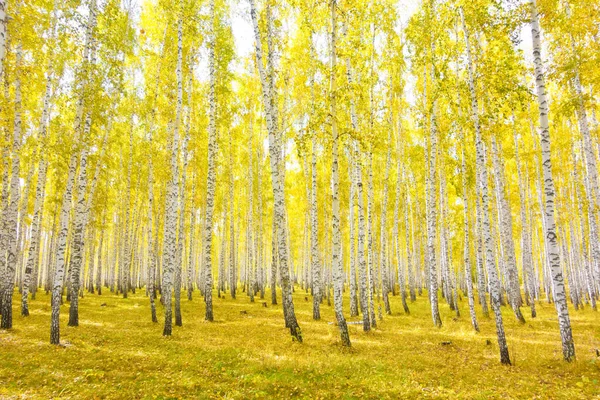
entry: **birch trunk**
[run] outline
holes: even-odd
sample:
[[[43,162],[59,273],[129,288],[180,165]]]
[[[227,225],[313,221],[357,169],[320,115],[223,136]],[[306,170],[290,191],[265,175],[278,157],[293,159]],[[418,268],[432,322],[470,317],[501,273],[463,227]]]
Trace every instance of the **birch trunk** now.
[[[11,156],[12,157],[10,180],[10,197],[7,208],[7,212],[2,222],[3,239],[0,248],[2,252],[0,256],[0,270],[5,272],[3,287],[1,295],[1,311],[0,329],[12,329],[12,303],[16,271],[17,267],[18,249],[17,237],[18,233],[18,208],[20,197],[20,193],[19,189],[20,183],[20,155],[22,135],[21,131],[22,125],[21,115],[22,101],[21,89],[22,59],[22,44],[18,43],[16,49],[16,61],[15,68],[16,72],[15,83],[14,116],[13,141]],[[6,251],[6,258],[3,252]]]
[[[535,318],[537,314],[535,307],[535,279],[533,269],[532,244],[531,242],[530,229],[527,217],[526,204],[527,198],[526,189],[528,186],[527,182],[523,180],[521,168],[521,164],[519,158],[519,150],[517,137],[515,133],[515,160],[517,168],[519,186],[520,208],[520,214],[522,230],[521,237],[522,267],[528,294],[529,295],[528,300],[531,311],[532,318]]]
[[[358,259],[358,266],[360,286],[360,306],[363,317],[363,329],[365,332],[370,331],[371,327],[370,319],[368,289],[368,276],[367,265],[365,255],[365,212],[361,165],[357,145],[353,144],[356,163],[355,167],[356,169],[356,181],[358,201],[358,247],[357,251]]]
[[[234,199],[234,175],[233,171],[234,161],[233,162],[232,129],[229,132],[229,239],[230,243],[229,258],[229,268],[230,292],[232,299],[236,299],[237,279],[236,272],[237,270],[235,248],[236,250],[235,233]],[[276,303],[276,296],[275,298],[275,305]]]
[[[516,256],[513,238],[513,227],[511,209],[508,201],[506,197],[504,181],[504,168],[501,162],[497,144],[495,138],[492,136],[492,158],[496,188],[497,205],[499,210],[501,229],[501,238],[507,275],[508,299],[517,320],[522,323],[526,322],[521,312],[520,307],[522,303],[519,280],[516,261]]]
[[[552,276],[552,283],[555,306],[557,311],[563,350],[563,357],[567,362],[575,359],[575,351],[566,297],[562,270],[559,259],[554,210],[554,183],[552,175],[552,163],[551,158],[549,124],[548,118],[549,108],[545,86],[545,80],[541,57],[541,46],[540,31],[536,1],[531,0],[531,19],[532,43],[535,71],[536,91],[538,100],[542,158],[544,191],[546,195],[544,218],[546,225],[545,235],[547,243],[550,269]]]
[[[420,275],[420,267],[419,269],[420,259],[419,254],[414,249],[414,213],[409,224],[409,219],[412,208],[412,203],[407,181],[405,179],[405,197],[406,201],[405,216],[405,237],[407,260],[407,269],[409,284],[409,290],[411,302],[416,301],[416,293],[415,289],[416,283],[416,277]],[[412,241],[413,246],[410,245]],[[421,280],[417,278],[418,282]]]
[[[32,223],[31,241],[29,246],[28,257],[26,263],[23,287],[21,313],[24,317],[29,315],[28,304],[28,294],[31,283],[31,277],[34,272],[36,265],[39,261],[40,251],[41,225],[43,217],[43,203],[44,203],[48,163],[43,149],[45,145],[51,107],[51,98],[53,71],[52,64],[53,55],[51,54],[49,58],[47,71],[46,84],[44,95],[43,106],[38,136],[39,144],[38,154],[40,158],[38,165],[38,174],[36,186],[36,195],[34,205],[34,211]],[[56,35],[57,9],[55,3],[52,19],[52,40]],[[37,281],[34,280],[33,284],[37,289]],[[32,297],[36,290],[32,287]]]
[[[102,261],[103,246],[105,233],[106,221],[106,214],[104,213],[103,219],[98,248],[98,258],[97,262],[95,284],[96,284],[97,294],[100,295],[102,294],[102,289],[103,285],[102,278],[103,271],[102,266],[103,266]]]
[[[192,188],[190,200],[189,221],[189,248],[187,266],[187,295],[188,301],[192,301],[192,294],[194,289],[193,284],[194,280],[193,277],[194,273],[195,247],[195,221],[196,215],[194,207],[195,191],[195,180],[196,182],[195,173],[192,176]]]
[[[314,135],[312,141],[311,172],[311,192],[310,206],[311,230],[311,259],[312,281],[313,305],[313,320],[320,320],[321,287],[321,267],[319,258],[318,239],[318,223],[317,206],[316,159],[316,152],[315,154],[316,142]]]
[[[578,173],[576,164],[574,164],[573,173],[573,183],[575,190],[575,202],[577,206],[577,210],[581,218],[580,224],[581,228],[581,250],[583,257],[582,261],[583,267],[583,274],[585,278],[586,287],[591,305],[593,310],[597,310],[596,299],[596,295],[593,282],[593,275],[587,250],[587,243],[585,231],[585,226],[583,218],[584,213],[581,199],[581,195],[578,183]]]
[[[349,225],[350,247],[349,251],[350,253],[350,277],[349,281],[350,291],[350,315],[354,317],[359,315],[358,308],[356,267],[355,244],[356,239],[355,236],[355,208],[356,186],[354,159],[352,154],[352,150],[350,150],[350,169],[349,173],[350,177],[350,188],[349,211]]]
[[[482,218],[480,225],[482,229],[486,256],[485,258],[488,274],[490,293],[490,301],[495,317],[497,338],[500,352],[500,359],[502,364],[511,364],[507,345],[505,335],[500,305],[501,289],[494,260],[494,251],[491,238],[489,208],[487,166],[484,144],[481,135],[480,129],[478,103],[475,88],[473,67],[470,50],[469,39],[469,34],[466,27],[462,7],[460,10],[464,34],[468,64],[469,80],[469,87],[471,98],[471,113],[475,127],[476,141],[477,172],[479,192],[478,197],[481,197],[481,213],[477,216]]]
[[[215,87],[216,83],[215,55],[216,39],[216,20],[214,0],[210,0],[209,5],[210,26],[209,37],[209,100],[208,153],[207,186],[206,207],[205,212],[204,235],[204,264],[205,278],[204,287],[205,289],[204,298],[206,305],[205,321],[213,321],[212,290],[213,283],[212,274],[212,242],[213,220],[215,189],[216,183],[215,158],[217,154],[216,109]]]
[[[71,296],[68,326],[78,326],[78,296],[80,284],[80,278],[83,261],[83,254],[86,206],[87,174],[88,138],[91,126],[91,115],[88,111],[86,118],[84,129],[84,136],[81,144],[82,148],[80,154],[79,171],[77,192],[78,196],[75,206],[73,234],[69,267],[70,273],[70,281],[71,285],[70,290]]]
[[[75,118],[73,144],[71,150],[66,187],[63,196],[59,222],[59,233],[58,233],[53,285],[52,294],[51,332],[50,339],[51,344],[60,344],[60,334],[59,319],[62,296],[63,283],[65,276],[65,257],[72,197],[72,192],[78,160],[79,152],[78,142],[81,135],[82,130],[84,106],[84,98],[82,95],[78,101]],[[86,30],[86,35],[83,59],[83,65],[84,69],[81,87],[86,88],[89,80],[88,71],[89,55],[91,50],[94,30],[96,23],[96,1],[92,0],[90,4],[90,10]]]
[[[254,208],[253,204],[254,192],[254,179],[253,174],[254,170],[253,161],[253,150],[252,146],[253,132],[253,120],[254,116],[251,110],[250,113],[250,122],[248,142],[248,156],[249,160],[248,173],[248,186],[247,190],[248,196],[248,204],[247,235],[247,261],[246,276],[248,280],[248,294],[250,298],[250,302],[254,302],[254,296],[255,292],[254,287],[255,283],[254,276],[255,278],[254,270],[256,267],[256,258],[254,252],[255,248],[253,240],[254,221],[253,220]]]
[[[129,228],[131,224],[131,216],[130,209],[132,208],[131,199],[131,177],[132,169],[133,147],[133,120],[132,118],[129,136],[129,153],[127,170],[125,202],[125,216],[124,239],[124,248],[123,253],[124,257],[122,265],[123,269],[121,285],[123,298],[127,298],[128,296],[131,270],[131,241]]]
[[[178,160],[179,146],[179,128],[181,119],[183,90],[182,87],[182,45],[183,25],[181,14],[178,19],[177,36],[178,34],[177,45],[178,50],[176,71],[177,85],[177,101],[175,121],[173,129],[173,135],[170,146],[170,175],[167,187],[165,210],[163,253],[163,258],[162,262],[163,268],[161,290],[161,294],[165,309],[165,321],[163,331],[163,336],[171,336],[172,332],[172,295],[177,241],[177,215],[179,176]]]
[[[475,312],[473,286],[470,259],[470,240],[469,236],[470,218],[467,190],[466,169],[465,165],[464,146],[462,147],[462,168],[461,173],[463,181],[463,189],[462,198],[464,206],[464,261],[465,281],[467,289],[467,293],[471,322],[475,331],[479,332],[479,328]]]
[[[175,267],[174,285],[175,311],[175,326],[182,326],[181,301],[182,276],[185,244],[185,220],[187,212],[186,207],[186,173],[188,162],[188,154],[187,147],[189,139],[189,114],[186,126],[186,134],[182,144],[181,154],[183,158],[179,192],[179,223],[177,245]]]
[[[280,166],[281,160],[280,147],[277,139],[279,135],[277,108],[276,108],[274,68],[271,61],[267,63],[271,66],[268,79],[263,62],[263,53],[255,0],[249,0],[254,32],[257,65],[260,77],[269,139],[269,148],[273,189],[274,205],[274,224],[276,228],[277,251],[282,285],[282,300],[284,304],[284,312],[286,324],[295,340],[302,341],[302,335],[295,315],[293,302],[291,298],[291,288],[288,263],[288,253],[285,220],[285,203],[283,181],[280,176]],[[268,12],[268,41],[271,42],[273,38],[271,16]],[[274,49],[270,45],[269,50],[269,60],[274,56]]]
[[[351,195],[350,202],[351,206],[350,211],[351,224],[350,228],[351,236],[351,274],[353,274],[351,278],[351,316],[358,316],[356,293],[361,284],[359,292],[361,313],[363,313],[364,326],[366,331],[370,330],[370,323],[367,316],[363,302],[363,298],[366,282],[363,282],[361,277],[360,254],[356,255],[358,260],[354,260],[354,229],[355,223],[353,214],[354,210],[354,196],[362,196],[362,187],[358,189],[359,181],[362,186],[362,179],[358,179],[361,176],[359,155],[356,149],[356,145],[354,142],[350,148],[351,160],[351,169],[350,173],[352,177]],[[354,97],[350,98],[350,113],[352,129],[356,133],[358,129],[358,121],[355,110]],[[346,73],[348,85],[352,87],[352,71],[349,57],[346,57]],[[358,272],[360,282],[356,283],[356,272],[352,273],[352,264],[353,260],[355,265],[354,268],[357,269],[356,263],[358,262]],[[354,310],[352,307],[352,280],[354,280]],[[363,260],[364,258],[364,232],[363,234]],[[357,202],[364,201],[359,198]],[[353,187],[355,190],[354,194],[352,191]],[[360,219],[360,210],[358,218]],[[359,237],[360,242],[360,233],[358,233]],[[363,207],[358,205],[356,207]],[[367,330],[367,324],[369,327]]]
[[[258,267],[257,271],[260,275],[259,279],[260,299],[264,299],[265,293],[265,279],[264,256],[264,236],[263,213],[262,179],[262,160],[263,158],[260,140],[257,151],[257,184],[258,192],[257,190],[258,202],[258,231],[256,235],[257,241],[257,253],[258,251],[257,262]]]
[[[427,252],[429,272],[429,295],[433,322],[435,327],[442,327],[442,321],[439,313],[438,296],[438,287],[436,261],[436,251],[435,247],[436,237],[436,203],[436,169],[437,147],[437,137],[436,120],[433,111],[431,114],[431,123],[429,141],[429,153],[427,162],[428,166],[428,174],[426,182],[426,189],[427,199],[426,204],[427,214]]]
[[[573,35],[570,32],[570,37],[571,47],[576,63],[574,67],[574,74],[573,83],[577,99],[576,112],[580,132],[583,138],[583,151],[588,175],[587,180],[591,189],[589,206],[590,224],[593,222],[595,226],[594,230],[597,236],[597,225],[598,215],[600,208],[600,195],[598,187],[598,174],[597,163],[593,145],[587,113],[584,100],[584,95],[580,77],[578,62],[578,56]],[[594,286],[600,287],[600,244],[596,237],[596,240],[592,239],[590,242],[595,278]],[[569,4],[565,2],[567,16],[571,18],[571,13]],[[595,113],[592,118],[595,119]]]
[[[380,232],[381,274],[382,295],[386,314],[391,315],[391,309],[388,295],[390,286],[389,283],[387,269],[388,271],[387,244],[387,214],[388,192],[388,185],[391,163],[391,136],[388,132],[388,149],[386,157],[386,165],[384,179],[383,197],[381,213],[380,228]],[[406,297],[404,294],[403,299],[403,304],[406,312]],[[399,272],[402,268],[399,265]],[[401,293],[406,293],[403,289]]]
[[[334,308],[343,346],[351,347],[351,343],[345,318],[343,314],[343,300],[342,296],[343,284],[343,273],[342,258],[340,216],[339,181],[339,164],[338,160],[339,138],[337,131],[336,99],[337,93],[336,82],[335,78],[336,68],[336,0],[331,0],[331,62],[330,91],[332,135],[333,144],[332,149],[332,259],[333,290],[334,298]]]

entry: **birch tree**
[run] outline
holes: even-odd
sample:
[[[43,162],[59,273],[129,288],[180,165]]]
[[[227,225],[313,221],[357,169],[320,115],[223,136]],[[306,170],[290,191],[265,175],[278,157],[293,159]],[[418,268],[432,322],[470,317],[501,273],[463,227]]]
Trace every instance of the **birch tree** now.
[[[565,291],[563,274],[559,255],[555,222],[554,197],[555,196],[550,145],[549,120],[549,106],[546,91],[546,87],[541,55],[541,35],[536,2],[532,0],[530,4],[531,19],[532,47],[535,71],[536,92],[539,111],[539,125],[540,133],[545,200],[545,206],[543,216],[546,225],[544,234],[546,240],[550,269],[552,276],[552,284],[555,306],[558,314],[559,328],[562,342],[563,356],[566,361],[572,361],[575,357],[575,351]]]
[[[275,94],[275,80],[273,62],[268,60],[269,72],[269,78],[263,62],[264,58],[255,0],[250,0],[250,12],[253,25],[255,44],[256,60],[262,87],[263,102],[267,123],[267,129],[269,136],[269,147],[274,203],[274,223],[276,230],[278,260],[282,286],[282,301],[284,305],[284,310],[286,326],[290,331],[292,337],[300,342],[302,341],[302,335],[295,315],[293,302],[291,298],[291,284],[289,276],[287,241],[285,219],[285,204],[283,182],[280,176],[280,170],[281,156],[279,152],[279,143],[275,140],[279,136],[278,119]],[[271,16],[270,11],[267,15],[267,33],[269,42],[273,35]],[[274,56],[274,49],[269,45],[267,58],[271,60]]]

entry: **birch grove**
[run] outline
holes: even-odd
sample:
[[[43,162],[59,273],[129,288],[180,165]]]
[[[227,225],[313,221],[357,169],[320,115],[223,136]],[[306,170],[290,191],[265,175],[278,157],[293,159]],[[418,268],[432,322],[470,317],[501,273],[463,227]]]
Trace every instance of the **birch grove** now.
[[[566,362],[590,356],[595,341],[585,342],[583,317],[594,320],[600,294],[599,83],[598,7],[592,2],[533,0],[503,3],[426,0],[405,7],[392,0],[316,2],[268,0],[146,3],[86,0],[80,3],[0,0],[0,154],[0,327],[15,336],[43,315],[50,328],[50,344],[69,347],[87,328],[98,311],[111,314],[119,307],[143,307],[148,329],[157,330],[161,318],[164,337],[184,338],[202,314],[202,334],[242,320],[309,347],[317,334],[360,355],[366,343],[394,332],[409,335],[408,324],[425,319],[429,334],[441,337],[439,353],[458,342],[457,332],[469,332],[468,342],[483,341],[505,366],[519,362],[522,347],[533,348],[543,321],[553,330],[552,344]],[[69,305],[68,332],[61,331],[61,312]],[[531,328],[531,340],[514,339]],[[252,331],[243,331],[249,341],[258,340]],[[392,345],[408,349],[410,340]],[[100,298],[100,311],[89,309]]]

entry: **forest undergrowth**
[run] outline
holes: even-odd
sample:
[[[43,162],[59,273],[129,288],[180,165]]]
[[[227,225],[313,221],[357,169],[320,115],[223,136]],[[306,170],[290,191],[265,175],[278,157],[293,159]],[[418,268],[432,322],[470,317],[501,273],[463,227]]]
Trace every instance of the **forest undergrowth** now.
[[[585,399],[600,398],[600,357],[596,354],[600,344],[598,314],[589,307],[578,311],[571,309],[571,320],[578,358],[572,363],[563,362],[554,305],[540,301],[537,305],[538,316],[520,325],[508,307],[503,307],[506,333],[513,367],[499,364],[494,321],[477,313],[481,332],[475,333],[470,324],[465,296],[459,304],[464,315],[458,319],[446,305],[440,308],[444,325],[439,329],[431,329],[431,317],[426,292],[410,305],[411,315],[403,315],[400,296],[390,296],[393,315],[384,315],[376,330],[364,334],[361,324],[349,324],[352,345],[351,349],[341,347],[333,310],[325,301],[321,311],[322,321],[312,321],[312,298],[297,286],[293,299],[305,343],[292,343],[281,318],[281,307],[258,299],[252,304],[243,292],[235,301],[229,297],[215,298],[215,322],[204,322],[204,303],[197,291],[192,301],[182,300],[183,327],[175,327],[171,337],[162,337],[162,325],[151,322],[144,290],[124,299],[107,291],[101,296],[87,294],[80,302],[80,327],[66,327],[68,302],[60,316],[64,319],[63,344],[58,347],[47,342],[51,309],[49,297],[42,292],[31,303],[31,314],[26,322],[17,321],[13,330],[0,332],[0,398],[49,399],[83,398],[87,399],[268,398],[374,398],[460,398],[489,399],[526,398]],[[15,303],[15,319],[22,319],[19,314]]]

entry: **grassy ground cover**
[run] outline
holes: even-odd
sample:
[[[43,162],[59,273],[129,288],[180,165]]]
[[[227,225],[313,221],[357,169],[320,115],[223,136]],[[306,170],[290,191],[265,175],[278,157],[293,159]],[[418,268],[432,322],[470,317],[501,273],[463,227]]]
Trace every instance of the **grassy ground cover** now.
[[[378,322],[378,329],[364,334],[360,325],[350,325],[352,349],[340,347],[332,307],[322,305],[322,321],[312,321],[312,301],[298,287],[294,296],[297,315],[303,332],[304,344],[293,343],[283,325],[281,306],[264,307],[261,300],[252,304],[243,292],[236,299],[215,298],[213,323],[205,323],[203,301],[197,292],[193,301],[182,300],[183,327],[174,327],[173,337],[162,337],[162,324],[151,323],[147,298],[141,292],[124,299],[107,291],[102,296],[86,294],[80,303],[80,327],[67,327],[68,303],[61,310],[61,332],[65,348],[49,345],[50,297],[41,292],[31,304],[29,318],[20,317],[17,303],[14,309],[14,330],[0,332],[0,398],[90,398],[122,399],[231,398],[464,398],[485,399],[496,398],[583,399],[600,398],[600,359],[595,352],[600,346],[600,315],[589,308],[570,312],[578,360],[569,364],[561,360],[560,340],[554,306],[546,303],[538,304],[538,317],[521,326],[505,307],[505,326],[513,367],[500,366],[493,320],[478,314],[481,332],[475,334],[470,325],[465,298],[461,303],[463,317],[457,319],[445,304],[441,307],[443,328],[433,328],[426,295],[411,304],[411,315],[403,315],[399,297],[391,297],[393,314]]]

